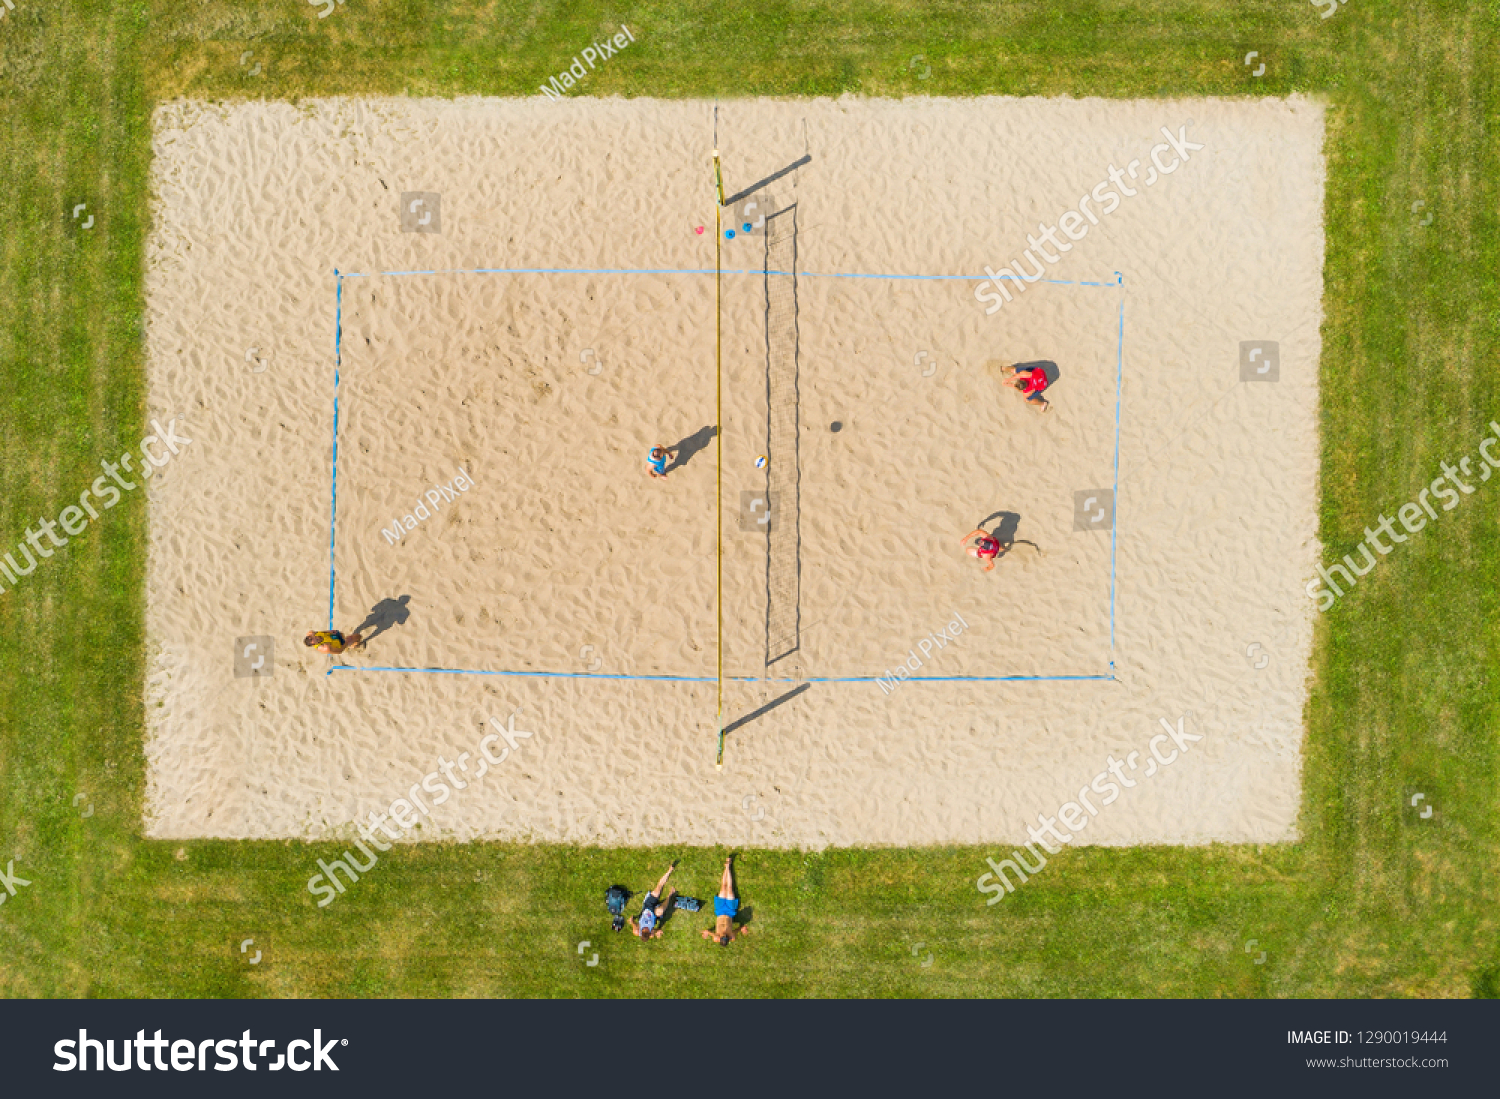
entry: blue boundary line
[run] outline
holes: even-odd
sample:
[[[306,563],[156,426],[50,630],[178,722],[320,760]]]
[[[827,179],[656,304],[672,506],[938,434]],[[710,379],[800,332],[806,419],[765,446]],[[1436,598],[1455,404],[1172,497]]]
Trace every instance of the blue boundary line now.
[[[327,671],[347,670],[356,671],[498,676],[523,678],[574,679],[706,683],[717,683],[717,677],[583,673],[505,671],[379,666],[334,665]],[[1002,682],[1073,681],[1114,681],[1115,675],[1049,676],[911,676],[897,682],[923,681],[928,682]],[[775,677],[727,676],[726,679],[736,682],[800,682],[823,683],[876,682],[892,677],[878,676],[817,677]]]
[[[337,501],[337,460],[338,402],[339,379],[341,363],[341,315],[342,275],[335,267],[336,283],[335,355],[335,370],[333,404],[333,424],[331,484],[329,616],[328,630],[334,630],[335,562],[335,544]]]
[[[712,269],[599,269],[539,268],[495,269],[481,268],[476,269],[421,270],[344,273],[340,278],[452,274],[569,274],[595,275],[711,275],[717,273]],[[945,281],[991,281],[986,275],[942,275],[834,272],[830,273],[798,272],[797,277]],[[1039,282],[1056,285],[1107,287],[1116,286],[1119,282],[1097,282],[1043,279]],[[725,270],[721,274],[744,275],[786,275],[791,273],[775,271],[766,272],[762,269],[747,270]]]
[[[1111,529],[1110,674],[1069,676],[911,676],[899,681],[950,682],[1115,681],[1114,667],[1115,543],[1118,521],[1120,402],[1123,338],[1123,276],[1117,271],[1114,283],[1041,279],[1047,284],[1121,288],[1119,342],[1117,350],[1117,390],[1114,485],[1116,517]],[[588,673],[533,672],[333,665],[325,674],[341,670],[547,678],[706,683],[718,682],[717,677],[615,675]],[[335,574],[334,557],[337,504],[337,461],[338,393],[340,382],[342,282],[345,278],[373,277],[371,273],[342,273],[336,268],[335,360],[330,541],[329,628],[334,629]],[[461,274],[715,274],[712,270],[684,269],[471,269],[392,271],[372,273],[385,276]],[[987,276],[951,275],[921,275],[801,272],[798,277],[947,281],[987,281]],[[731,682],[793,682],[826,683],[877,682],[889,677],[873,676],[785,678],[729,676]],[[766,274],[763,270],[722,272],[730,274]]]
[[[1119,520],[1119,478],[1120,446],[1124,308],[1123,275],[1116,271],[1117,283],[1121,289],[1119,308],[1119,324],[1117,350],[1117,392],[1113,498],[1114,512],[1111,533],[1111,583],[1110,606],[1110,664],[1112,673],[1114,668],[1116,579],[1116,549]]]

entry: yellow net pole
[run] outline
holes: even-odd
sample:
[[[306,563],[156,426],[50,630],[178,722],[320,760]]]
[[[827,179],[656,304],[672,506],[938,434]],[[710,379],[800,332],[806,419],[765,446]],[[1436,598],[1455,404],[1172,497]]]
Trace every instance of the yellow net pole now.
[[[716,454],[717,577],[716,586],[718,671],[717,680],[718,702],[718,742],[716,770],[722,772],[724,741],[723,668],[724,637],[723,632],[722,559],[722,540],[723,530],[722,507],[723,496],[722,489],[722,406],[721,269],[723,189],[719,150],[715,148],[713,154],[716,190]]]

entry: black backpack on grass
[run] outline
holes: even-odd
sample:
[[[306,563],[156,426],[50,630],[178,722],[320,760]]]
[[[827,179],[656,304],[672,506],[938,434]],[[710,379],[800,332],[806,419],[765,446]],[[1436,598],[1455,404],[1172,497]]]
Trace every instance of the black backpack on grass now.
[[[626,887],[618,885],[613,885],[607,889],[605,896],[606,907],[612,916],[612,930],[619,932],[625,927],[625,909],[632,895]]]

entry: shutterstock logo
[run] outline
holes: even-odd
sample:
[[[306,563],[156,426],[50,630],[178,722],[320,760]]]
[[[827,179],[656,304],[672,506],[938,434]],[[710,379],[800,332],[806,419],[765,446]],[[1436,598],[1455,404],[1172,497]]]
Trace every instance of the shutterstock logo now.
[[[33,573],[41,560],[48,558],[86,530],[91,522],[100,519],[100,513],[116,506],[122,498],[121,490],[132,491],[181,452],[176,444],[189,445],[193,440],[176,432],[180,417],[173,417],[164,429],[154,418],[151,425],[158,434],[146,435],[139,447],[143,460],[138,467],[132,466],[132,452],[124,451],[117,463],[105,460],[100,463],[103,474],[78,496],[78,503],[65,506],[53,521],[43,517],[26,530],[24,539],[16,545],[22,561],[9,551],[0,558],[0,574],[12,589],[19,584],[20,579]],[[138,477],[139,481],[128,480],[121,472]],[[56,529],[60,526],[67,536],[59,536]],[[159,444],[160,454],[153,451],[152,444]],[[0,592],[7,590],[0,583]]]
[[[256,1040],[247,1028],[239,1038],[193,1040],[163,1038],[160,1028],[147,1040],[144,1029],[137,1031],[135,1039],[120,1039],[121,1059],[116,1063],[114,1039],[101,1040],[89,1037],[86,1029],[79,1029],[77,1039],[62,1039],[54,1044],[54,1072],[90,1071],[91,1056],[95,1071],[149,1071],[208,1072],[210,1052],[215,1056],[213,1071],[230,1072],[242,1067],[251,1072],[263,1067],[272,1072],[288,1068],[294,1071],[340,1071],[330,1052],[337,1046],[348,1046],[348,1038],[323,1041],[321,1029],[315,1029],[311,1040],[295,1039],[286,1044],[284,1053],[277,1053],[273,1062],[270,1058],[277,1045],[276,1039]]]
[[[1120,797],[1122,788],[1133,788],[1140,784],[1140,778],[1131,778],[1126,772],[1137,773],[1137,760],[1145,757],[1141,778],[1151,778],[1188,753],[1194,743],[1203,739],[1202,735],[1186,731],[1185,715],[1178,718],[1175,726],[1164,717],[1159,719],[1163,731],[1149,739],[1147,752],[1131,751],[1120,760],[1109,754],[1105,769],[1079,790],[1076,801],[1067,801],[1051,816],[1038,813],[1038,826],[1026,826],[1030,841],[1025,846],[1037,863],[1033,866],[1019,850],[1012,851],[1012,857],[997,861],[990,857],[985,858],[991,872],[981,875],[975,883],[979,892],[993,895],[985,903],[992,906],[1017,889],[1009,875],[1013,875],[1023,884],[1047,865],[1047,857],[1036,850],[1038,844],[1050,855],[1058,854],[1062,845],[1073,843],[1076,835],[1084,830],[1101,811]],[[1091,794],[1099,795],[1099,808],[1094,803]],[[1051,844],[1045,836],[1051,836],[1058,844]],[[1068,831],[1058,830],[1059,820]]]
[[[1026,238],[1028,246],[1017,259],[996,270],[984,267],[988,279],[975,286],[974,297],[981,303],[989,303],[985,314],[992,315],[1013,299],[1012,289],[1018,294],[1043,277],[1047,270],[1044,264],[1057,264],[1090,230],[1122,204],[1121,196],[1135,197],[1188,162],[1192,151],[1203,150],[1206,146],[1188,139],[1185,126],[1179,126],[1176,135],[1163,125],[1159,130],[1165,141],[1152,146],[1146,159],[1144,181],[1139,178],[1138,171],[1143,165],[1142,159],[1131,159],[1123,170],[1111,163],[1107,178],[1077,200],[1076,209],[1065,210],[1054,224],[1040,223],[1036,234],[1028,233]],[[1133,189],[1126,181],[1127,177],[1139,186]]]
[[[1364,540],[1354,544],[1363,568],[1353,553],[1344,555],[1341,561],[1317,566],[1318,577],[1307,583],[1305,590],[1309,598],[1317,599],[1319,612],[1326,612],[1383,558],[1439,517],[1433,498],[1441,502],[1441,511],[1446,512],[1457,508],[1463,496],[1471,495],[1500,468],[1500,420],[1489,423],[1491,434],[1478,443],[1478,459],[1470,455],[1460,458],[1456,465],[1444,461],[1440,463],[1441,474],[1409,501],[1394,510],[1394,516],[1379,515],[1379,523],[1363,528]],[[1398,520],[1405,534],[1395,529]]]

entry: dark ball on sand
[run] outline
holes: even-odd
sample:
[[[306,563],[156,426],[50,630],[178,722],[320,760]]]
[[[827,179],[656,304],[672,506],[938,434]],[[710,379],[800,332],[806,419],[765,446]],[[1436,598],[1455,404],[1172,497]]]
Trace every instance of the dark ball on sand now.
[[[842,430],[844,425],[839,421],[835,421],[830,424],[830,431],[836,433]]]

